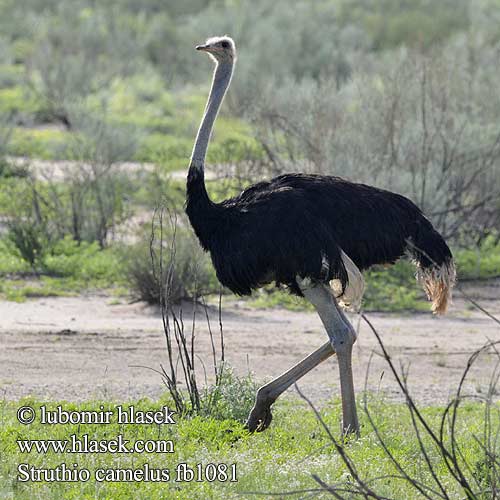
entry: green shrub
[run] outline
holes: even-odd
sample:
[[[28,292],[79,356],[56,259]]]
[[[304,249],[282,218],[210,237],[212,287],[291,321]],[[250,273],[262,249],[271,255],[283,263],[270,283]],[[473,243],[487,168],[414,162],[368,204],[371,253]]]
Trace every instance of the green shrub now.
[[[365,311],[379,311],[394,312],[412,310],[428,311],[429,306],[422,289],[415,278],[415,266],[408,260],[403,259],[390,267],[376,266],[364,273],[366,282],[366,289],[363,301],[363,307]],[[477,250],[462,249],[453,251],[457,267],[458,280],[475,279],[486,279],[500,276],[500,245],[494,236],[489,236]],[[312,308],[307,302],[275,288],[267,287],[256,292],[250,302],[253,306],[262,308],[277,307],[284,307],[291,310],[302,310]]]
[[[123,272],[123,250],[119,247],[112,247],[101,250],[97,243],[77,242],[68,236],[61,240],[51,244],[38,240],[31,227],[27,228],[23,225],[16,225],[6,238],[0,240],[0,275],[15,275],[19,273],[24,273],[35,270],[39,273],[38,282],[28,284],[22,281],[10,279],[5,288],[12,296],[16,295],[24,297],[40,295],[54,295],[81,290],[90,286],[97,288],[109,288],[124,285],[126,281]]]
[[[12,88],[21,83],[23,78],[24,70],[23,66],[19,64],[13,64],[7,63],[5,64],[0,64],[0,90],[8,89]],[[3,99],[0,97],[0,103]],[[0,91],[0,96],[3,94]],[[1,103],[0,106],[1,109]]]
[[[19,85],[0,89],[0,113],[6,113],[10,114],[17,113],[33,114],[39,111],[39,107],[36,101],[32,96],[28,95],[26,89]]]
[[[416,281],[415,276],[415,266],[407,260],[404,259],[399,261],[394,265],[387,268],[380,266],[376,266],[365,273],[366,286],[366,290],[363,301],[363,306],[365,310],[370,311],[391,311],[389,312],[408,310],[427,310],[429,306],[425,300],[425,296],[420,286]]]
[[[245,422],[254,403],[258,385],[250,373],[245,376],[237,376],[229,365],[224,365],[221,370],[221,375],[218,385],[214,385],[209,387],[202,396],[201,401],[201,414],[218,420],[232,419],[241,422]]]
[[[10,168],[10,166],[5,166],[3,171],[6,175],[0,176],[0,214],[5,220],[9,220],[20,214],[24,214],[28,212],[30,205],[30,197],[29,188],[25,179],[18,176],[14,176],[8,175]]]
[[[10,178],[14,177],[21,178],[26,178],[28,175],[28,170],[25,166],[17,165],[12,163],[6,159],[0,157],[0,178]]]
[[[254,292],[249,302],[253,307],[260,308],[284,308],[293,311],[314,310],[313,306],[304,299],[291,294],[287,290],[275,288],[274,285],[269,285]]]
[[[65,142],[69,136],[67,132],[64,132],[58,129],[33,129],[15,128],[7,148],[8,153],[14,156],[24,156],[45,159],[61,159],[61,152],[63,151]]]
[[[379,50],[394,48],[404,44],[428,47],[440,40],[445,39],[455,32],[466,28],[469,21],[467,14],[467,3],[463,0],[442,1],[437,3],[418,0],[407,2],[399,0],[383,0],[373,4],[364,0],[340,0],[339,5],[339,16],[343,23],[349,24],[354,23],[359,24],[370,38],[374,49]]]
[[[473,249],[462,249],[456,252],[456,257],[459,279],[485,279],[500,276],[500,243],[497,238],[492,235],[484,240],[480,247]]]
[[[134,158],[136,161],[153,162],[162,165],[168,171],[173,171],[187,168],[191,151],[193,138],[176,137],[156,132],[147,135],[142,139]]]
[[[15,224],[10,224],[8,231],[8,239],[14,244],[22,258],[34,269],[35,265],[40,262],[47,244],[44,232],[38,225],[33,224],[29,221],[22,221],[18,220]]]
[[[21,255],[19,251],[12,241],[8,238],[0,239],[0,276],[10,274],[30,271],[30,267],[28,263]]]
[[[124,283],[122,268],[122,258],[120,250],[112,248],[108,248],[101,250],[97,242],[90,243],[86,242],[77,242],[68,236],[54,244],[50,251],[45,255],[42,263],[42,267],[45,274],[56,277],[71,277],[89,283],[93,283],[97,285],[110,286]]]

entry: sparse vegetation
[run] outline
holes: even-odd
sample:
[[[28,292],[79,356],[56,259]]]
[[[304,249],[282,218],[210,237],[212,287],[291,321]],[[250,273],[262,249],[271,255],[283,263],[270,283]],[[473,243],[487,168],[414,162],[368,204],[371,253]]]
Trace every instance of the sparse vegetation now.
[[[90,289],[106,289],[123,288],[126,283],[126,277],[123,270],[124,254],[123,250],[118,247],[102,250],[97,243],[89,243],[83,242],[79,244],[69,237],[54,243],[49,249],[45,248],[43,252],[36,258],[32,266],[28,260],[23,258],[19,249],[11,241],[0,241],[0,296],[9,300],[22,301],[30,297],[69,295],[74,295]]]
[[[320,421],[301,399],[289,398],[276,404],[273,424],[266,433],[249,436],[242,426],[255,397],[256,382],[251,374],[241,377],[214,353],[214,367],[199,366],[191,332],[186,332],[174,303],[218,293],[220,288],[208,256],[203,253],[181,214],[176,228],[167,228],[150,243],[151,218],[161,199],[176,213],[183,213],[185,172],[209,83],[206,77],[210,64],[192,49],[208,35],[228,33],[238,41],[238,71],[215,128],[208,156],[208,188],[213,199],[219,201],[255,182],[290,170],[337,175],[401,192],[416,202],[449,240],[456,256],[459,280],[481,280],[500,277],[500,197],[499,0],[379,0],[296,0],[256,1],[73,0],[0,0],[0,299],[18,301],[39,297],[82,294],[97,290],[162,306],[171,357],[159,373],[169,392],[156,401],[141,399],[130,403],[147,410],[164,404],[177,408],[176,425],[19,425],[15,412],[22,404],[37,407],[46,403],[30,397],[19,401],[0,400],[0,497],[23,499],[97,498],[265,498],[290,491],[300,498],[314,495],[329,499],[332,485],[338,498],[363,496],[363,483],[376,490],[371,498],[497,498],[498,464],[497,366],[489,385],[474,380],[474,399],[446,407],[431,406],[420,409],[432,432],[444,431],[444,447],[456,446],[450,459],[408,405],[389,402],[382,393],[365,395],[370,414],[360,409],[362,437],[342,447],[355,467],[356,477],[326,431],[336,435],[341,403],[335,398],[320,409]],[[143,483],[22,483],[15,479],[17,464],[27,461],[36,466],[51,467],[70,461],[92,471],[101,466],[174,468],[177,463],[236,463],[238,482]],[[172,439],[176,448],[173,454],[21,454],[15,439],[65,438],[86,433],[96,439]],[[429,307],[407,261],[367,271],[364,311],[427,311]],[[279,307],[300,310],[311,306],[284,291],[265,286],[246,302],[258,308]],[[59,402],[68,410],[114,409],[117,405],[106,399],[75,403]],[[444,372],[450,360],[439,353],[432,362]],[[53,161],[50,173],[41,168],[39,160]],[[457,470],[453,460],[462,467],[463,481],[456,481]],[[168,260],[175,233],[175,260]],[[399,466],[415,481],[402,480]],[[457,421],[447,418],[459,407]],[[214,368],[205,381],[203,369]]]

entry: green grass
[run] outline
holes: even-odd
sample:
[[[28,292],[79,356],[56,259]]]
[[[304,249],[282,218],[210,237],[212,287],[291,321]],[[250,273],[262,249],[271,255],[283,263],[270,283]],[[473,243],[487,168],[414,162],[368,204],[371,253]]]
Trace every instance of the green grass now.
[[[22,86],[14,86],[12,87],[0,88],[0,113],[10,114],[23,112],[26,113],[36,113],[38,110],[37,104],[34,98],[28,94],[28,92]]]
[[[69,132],[55,128],[47,128],[43,129],[33,128],[24,128],[18,127],[13,130],[13,133],[7,146],[7,153],[13,156],[22,156],[47,160],[66,159],[61,155],[64,150],[64,145],[68,142],[70,134]]]
[[[10,217],[26,205],[28,197],[28,186],[26,180],[22,178],[14,176],[5,176],[0,178],[0,216]],[[7,169],[12,169],[10,165],[2,168],[3,173]]]
[[[7,241],[0,239],[0,275],[14,275],[13,279],[4,279],[0,292],[8,300],[24,300],[29,297],[44,296],[72,295],[90,289],[111,289],[117,287],[124,287],[126,282],[122,268],[123,249],[112,247],[103,251],[95,244],[83,243],[79,246],[68,238],[57,244],[44,258],[40,271],[43,276],[24,281],[15,277],[17,275],[30,272],[30,267]],[[423,292],[414,277],[414,265],[404,260],[389,268],[375,268],[365,273],[367,286],[363,304],[364,310],[369,311],[401,312],[406,311],[426,311],[430,308]],[[484,279],[498,276],[500,272],[500,245],[493,245],[490,241],[476,252],[469,250],[456,251],[457,264],[460,280],[471,279]],[[256,291],[248,301],[249,305],[256,308],[270,308],[283,307],[292,311],[313,310],[309,303],[282,290],[270,286]]]
[[[415,268],[412,263],[405,260],[401,260],[394,265],[388,268],[377,266],[371,269],[365,274],[366,284],[366,290],[363,301],[363,306],[366,311],[377,311],[396,312],[408,310],[429,310],[430,306],[425,299],[424,293],[415,278]]]
[[[89,243],[83,242],[79,245],[69,237],[56,243],[49,252],[43,255],[36,270],[31,269],[8,240],[0,240],[0,276],[4,275],[0,284],[0,296],[6,299],[20,302],[33,297],[76,295],[89,290],[106,289],[114,295],[122,296],[129,292],[125,287],[126,281],[123,270],[123,251],[119,246],[101,250],[96,243]]]
[[[118,125],[135,125],[140,132],[137,151],[128,161],[147,162],[158,164],[164,171],[173,171],[187,168],[193,144],[193,137],[197,131],[191,126],[180,124],[158,125],[143,129],[140,124],[134,123],[126,118],[115,120]],[[70,148],[66,148],[75,133],[56,128],[18,128],[14,129],[6,149],[8,154],[15,156],[19,156],[49,160],[60,160],[71,159]],[[250,138],[247,128],[242,121],[221,116],[218,123],[208,157],[208,163],[232,162],[244,159],[246,154],[260,154],[256,143]],[[143,116],[141,108],[141,114],[135,111],[135,115]],[[10,102],[13,107],[17,106],[15,102]]]
[[[17,85],[23,84],[24,68],[22,64],[10,64],[0,63],[0,87],[2,90],[16,88]],[[10,95],[11,94],[7,93],[4,98],[2,92],[0,92],[0,110],[4,109],[3,105],[5,102],[7,106],[10,107]]]
[[[249,435],[242,428],[241,423],[231,419],[221,420],[200,417],[188,418],[175,417],[176,425],[161,425],[117,424],[115,415],[108,425],[43,425],[37,421],[24,427],[17,422],[16,411],[20,406],[32,406],[39,413],[40,401],[27,398],[17,402],[0,403],[0,441],[2,445],[0,464],[0,490],[5,498],[11,496],[17,499],[102,498],[117,500],[129,498],[187,499],[226,498],[267,498],[267,495],[252,496],[249,492],[279,492],[318,487],[310,476],[315,473],[328,484],[339,483],[347,487],[352,480],[348,471],[313,414],[300,400],[281,401],[276,404],[275,417],[270,428],[262,434]],[[27,463],[36,467],[53,468],[64,462],[70,466],[75,463],[93,473],[98,468],[140,468],[146,463],[152,468],[169,469],[173,477],[177,463],[183,462],[189,465],[215,463],[236,464],[237,482],[180,482],[96,483],[93,479],[82,483],[23,483],[16,480],[18,463]],[[71,434],[88,434],[90,439],[111,439],[120,434],[129,441],[166,439],[173,441],[174,453],[88,454],[20,453],[16,439],[68,439]],[[371,404],[372,413],[390,451],[408,472],[426,484],[431,484],[431,478],[419,449],[409,416],[403,405],[390,404],[378,399]],[[363,479],[371,479],[396,473],[395,467],[385,454],[366,418],[361,416],[362,438],[347,445],[347,449]],[[469,404],[461,409],[456,434],[473,472],[484,474],[483,456],[473,436],[481,436],[484,412],[480,404]],[[388,477],[372,485],[378,493],[398,498],[421,498],[405,482]],[[438,477],[443,481],[451,498],[462,498],[460,491],[434,448],[429,445],[430,455]],[[59,403],[66,410],[108,410],[116,412],[116,404],[108,401],[96,401],[76,404],[63,401]],[[334,435],[338,435],[340,403],[335,401],[324,406],[321,413]],[[156,409],[168,403],[167,399],[152,401],[145,399],[133,403],[137,409]],[[438,425],[442,408],[430,407],[422,410],[435,430]],[[49,409],[54,409],[58,403],[47,403]]]
[[[118,247],[101,250],[96,242],[92,243],[82,242],[79,244],[68,236],[55,245],[48,254],[44,257],[42,266],[44,271],[51,276],[66,277],[70,277],[85,281],[93,281],[97,284],[101,283],[106,284],[123,283],[121,260],[121,254]]]
[[[4,276],[8,274],[21,273],[30,272],[30,265],[25,261],[15,249],[10,241],[6,239],[0,239],[0,276]]]
[[[0,286],[0,296],[7,300],[15,302],[23,302],[30,298],[50,297],[75,295],[80,288],[77,288],[77,283],[72,282],[73,287],[67,282],[60,280],[56,280],[45,277],[41,277],[30,280],[9,279],[3,280]]]
[[[284,308],[288,310],[295,311],[314,310],[312,305],[302,298],[292,295],[285,290],[275,288],[271,286],[267,286],[254,292],[254,294],[246,301],[251,307],[267,309],[268,308]]]
[[[79,245],[68,237],[50,248],[43,256],[36,270],[42,277],[32,278],[24,283],[18,276],[33,271],[9,242],[0,238],[0,276],[14,275],[5,279],[0,287],[0,294],[10,300],[24,300],[28,297],[70,295],[91,289],[107,289],[127,286],[123,270],[123,249],[114,246],[101,252],[96,243]],[[430,310],[421,288],[415,280],[415,268],[409,261],[402,260],[388,268],[376,267],[365,273],[366,289],[363,305],[365,311],[380,311],[393,312]],[[493,237],[488,237],[477,250],[461,249],[454,252],[456,260],[459,280],[484,279],[500,276],[500,246]],[[247,302],[253,307],[260,308],[283,307],[290,310],[313,310],[307,302],[286,292],[270,286],[257,291]],[[142,189],[135,193],[135,203],[151,203],[151,196],[160,198],[163,190],[174,204],[181,203],[184,196],[184,182],[170,181],[158,177],[159,173],[147,177]],[[1,183],[5,186],[3,198],[0,192],[0,213],[7,212],[13,201],[23,199],[22,180],[15,178],[4,178]]]
[[[129,289],[123,286],[107,281],[84,280],[76,278],[57,278],[46,276],[34,276],[27,279],[4,279],[0,285],[0,297],[6,300],[17,302],[24,302],[29,298],[52,297],[59,297],[76,296],[94,291],[102,292],[117,298],[120,297],[128,297],[130,293]]]
[[[494,236],[487,237],[478,249],[462,249],[456,253],[457,266],[460,279],[486,279],[500,276],[500,243],[496,243]]]

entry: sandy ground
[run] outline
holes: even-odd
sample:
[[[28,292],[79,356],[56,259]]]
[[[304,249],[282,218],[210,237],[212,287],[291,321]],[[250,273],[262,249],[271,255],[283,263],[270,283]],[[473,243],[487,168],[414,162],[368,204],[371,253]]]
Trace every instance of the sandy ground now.
[[[147,396],[155,398],[164,390],[160,376],[154,370],[167,362],[161,317],[156,309],[140,304],[114,303],[109,296],[88,296],[69,298],[48,298],[33,300],[23,303],[0,301],[0,394],[8,400],[30,395],[43,399],[75,401],[96,398],[123,400]],[[500,326],[470,306],[458,294],[448,316],[439,319],[423,313],[403,315],[374,313],[368,315],[380,333],[396,364],[410,364],[410,385],[412,392],[421,403],[445,403],[456,386],[469,355],[488,340],[500,340]],[[239,374],[243,374],[250,370],[258,380],[268,379],[281,373],[325,341],[326,335],[315,313],[280,310],[255,310],[240,302],[226,300],[223,306],[223,328],[226,344],[226,358]],[[374,351],[368,383],[370,390],[383,391],[392,399],[402,400],[385,361],[378,355],[380,351],[373,334],[359,316],[352,316],[353,324],[359,328],[359,338],[354,350],[354,368],[357,391],[363,390],[368,362]],[[336,360],[334,356],[304,377],[299,385],[314,401],[321,402],[339,392]],[[500,315],[500,279],[480,284],[469,283],[464,288],[492,313]],[[473,371],[468,389],[472,393],[483,391],[495,364],[495,354],[484,355]],[[199,309],[197,319],[197,349],[209,370],[211,348],[203,311]],[[218,312],[216,307],[210,307],[209,312],[214,332],[218,333]],[[193,308],[187,303],[184,308],[184,317],[189,319]],[[199,375],[203,379],[201,361],[198,365]]]

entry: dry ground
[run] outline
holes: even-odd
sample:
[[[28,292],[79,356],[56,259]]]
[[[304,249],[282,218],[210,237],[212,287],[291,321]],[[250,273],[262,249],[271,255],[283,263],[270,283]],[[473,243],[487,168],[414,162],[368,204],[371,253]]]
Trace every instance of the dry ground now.
[[[6,399],[17,399],[30,394],[38,398],[74,401],[95,398],[122,399],[158,396],[164,390],[160,377],[146,366],[156,369],[166,362],[165,340],[162,331],[161,317],[156,309],[140,304],[112,304],[110,297],[93,295],[84,297],[35,299],[24,303],[0,301],[0,389]],[[397,362],[410,363],[410,387],[421,403],[444,403],[456,386],[469,354],[488,340],[500,340],[500,327],[481,313],[473,309],[458,294],[448,316],[437,319],[430,314],[416,313],[404,315],[372,313],[368,316],[382,335],[387,347]],[[315,313],[280,310],[255,310],[240,302],[225,300],[223,305],[223,319],[227,359],[238,373],[253,372],[259,381],[276,376],[323,343],[327,337]],[[335,357],[309,373],[299,384],[316,402],[338,393],[338,375]],[[359,338],[354,351],[354,362],[357,391],[362,390],[368,361],[373,351],[378,352],[376,340],[367,326],[354,315],[353,322],[359,329]],[[383,390],[392,399],[401,399],[383,358],[374,355],[368,384],[371,390]],[[500,315],[500,279],[479,284],[469,283],[464,287],[492,313]],[[468,388],[472,393],[484,390],[484,384],[494,368],[495,357],[489,354],[478,364]],[[208,369],[210,365],[210,344],[202,309],[197,316],[197,343],[199,352]],[[210,309],[213,329],[218,332],[217,307]],[[192,307],[186,303],[184,315],[189,318]],[[201,378],[204,373],[199,363]]]

